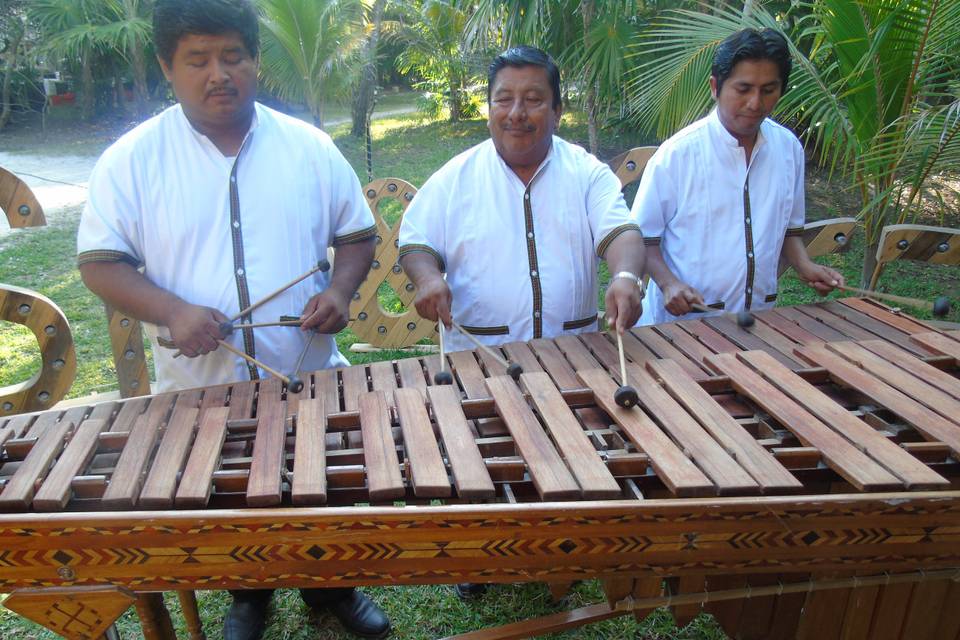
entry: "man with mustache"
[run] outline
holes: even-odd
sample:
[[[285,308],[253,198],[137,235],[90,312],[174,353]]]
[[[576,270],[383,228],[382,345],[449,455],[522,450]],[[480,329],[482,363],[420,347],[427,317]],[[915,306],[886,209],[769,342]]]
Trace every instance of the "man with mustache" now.
[[[823,296],[845,280],[837,271],[814,263],[808,256],[801,239],[804,221],[804,153],[794,133],[768,118],[786,88],[792,64],[786,39],[773,29],[745,29],[729,36],[717,47],[709,83],[717,107],[707,116],[682,130],[662,144],[646,166],[632,210],[643,231],[647,248],[646,270],[653,281],[640,324],[654,324],[678,319],[692,311],[691,303],[716,307],[717,313],[773,307],[777,293],[778,266],[782,263],[793,267],[799,277]]]
[[[490,345],[597,330],[598,266],[600,259],[606,259],[612,277],[606,295],[606,316],[619,332],[633,325],[640,313],[642,293],[640,279],[644,250],[638,227],[632,224],[615,175],[592,155],[554,135],[562,113],[559,70],[551,57],[539,49],[519,45],[494,58],[488,72],[488,127],[492,138],[464,152],[447,163],[423,185],[403,217],[400,232],[400,263],[418,289],[414,303],[421,316],[451,326],[451,319]],[[469,340],[452,327],[446,334],[446,348],[452,351],[472,348]]]
[[[154,11],[154,40],[159,62],[179,102],[127,133],[103,154],[91,175],[88,200],[78,232],[78,263],[85,285],[111,305],[145,322],[153,344],[158,392],[262,378],[267,373],[217,346],[221,338],[275,369],[288,371],[305,349],[302,367],[304,371],[347,365],[332,336],[347,324],[349,301],[370,268],[377,229],[354,172],[324,131],[255,103],[259,57],[257,12],[250,0],[157,0]],[[384,637],[390,630],[389,620],[370,599],[352,588],[300,590],[308,605],[329,608],[348,629],[364,637]],[[256,640],[263,632],[271,590],[237,590],[222,630],[225,640]],[[239,330],[224,338],[219,324],[315,266],[334,246],[336,262],[332,275],[316,273],[242,318],[245,323],[275,320],[283,314],[301,314],[301,329],[281,327]],[[174,359],[174,350],[158,348],[157,338],[162,332],[187,357]]]

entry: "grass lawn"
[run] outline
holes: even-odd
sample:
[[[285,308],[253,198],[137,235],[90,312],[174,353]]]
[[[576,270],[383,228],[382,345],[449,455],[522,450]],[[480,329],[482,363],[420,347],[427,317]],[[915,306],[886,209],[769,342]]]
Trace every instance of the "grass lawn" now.
[[[79,368],[70,398],[114,389],[116,385],[103,306],[81,284],[74,262],[74,240],[80,210],[72,210],[48,227],[14,232],[0,240],[0,282],[32,288],[55,300],[69,318],[76,344]],[[396,638],[432,638],[595,603],[603,599],[597,582],[591,580],[580,585],[564,603],[552,603],[544,585],[501,586],[469,605],[459,601],[448,587],[379,588],[368,590],[393,618]],[[418,186],[447,159],[489,136],[481,119],[457,124],[422,120],[417,114],[380,119],[373,122],[375,176],[401,177]],[[553,637],[572,638],[682,638],[694,640],[718,640],[725,637],[708,616],[702,616],[683,629],[677,629],[666,611],[659,611],[640,624],[628,616]],[[931,299],[937,295],[960,296],[960,270],[909,263],[894,263],[881,280],[882,288],[893,293]],[[315,618],[290,590],[277,596],[267,639],[349,638],[335,622]],[[0,386],[27,379],[40,364],[33,337],[20,326],[3,323],[0,327]],[[853,214],[856,201],[843,191],[843,183],[814,174],[810,181],[808,220]],[[84,134],[72,136],[65,130],[53,153],[98,153],[116,134],[116,128],[101,131],[95,127]],[[206,632],[211,640],[220,638],[220,624],[230,600],[224,592],[204,592],[199,594]],[[41,639],[56,637],[0,608],[0,638]],[[350,137],[348,123],[331,129],[335,139],[360,176],[366,176],[364,143]],[[863,253],[862,235],[856,234],[849,251],[822,259],[856,282]],[[607,132],[602,139],[601,157],[607,159],[638,144],[650,143],[633,136]],[[781,304],[812,302],[817,297],[788,274],[781,283]],[[583,145],[587,129],[581,115],[565,115],[560,134]],[[357,355],[345,350],[357,339],[348,330],[336,337],[352,362],[396,357],[395,353]],[[36,153],[38,146],[27,134],[12,136],[14,150]],[[124,638],[139,637],[138,625],[129,611],[119,624]],[[399,98],[381,101],[383,110],[396,108]],[[960,321],[957,305],[948,320]],[[177,610],[175,599],[169,598],[170,609]],[[956,227],[956,216],[945,220]]]

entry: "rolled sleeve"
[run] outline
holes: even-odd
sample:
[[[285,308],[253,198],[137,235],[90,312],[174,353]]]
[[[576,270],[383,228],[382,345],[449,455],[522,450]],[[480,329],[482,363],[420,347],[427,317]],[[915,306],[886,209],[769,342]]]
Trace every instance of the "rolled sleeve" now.
[[[622,233],[632,230],[639,231],[639,226],[632,220],[621,191],[620,183],[613,172],[604,164],[594,160],[595,166],[592,171],[587,196],[587,213],[594,241],[594,248],[598,256],[602,257],[611,243]]]
[[[423,252],[433,256],[437,261],[440,270],[445,272],[446,264],[444,253],[444,231],[447,212],[445,192],[440,181],[430,178],[416,194],[403,216],[399,234],[399,249],[401,257],[412,253]]]
[[[142,263],[141,229],[137,215],[139,208],[133,182],[121,167],[125,164],[112,154],[106,152],[97,163],[91,175],[88,187],[88,198],[80,220],[77,237],[77,254],[78,264],[102,261],[123,261],[139,267]]]

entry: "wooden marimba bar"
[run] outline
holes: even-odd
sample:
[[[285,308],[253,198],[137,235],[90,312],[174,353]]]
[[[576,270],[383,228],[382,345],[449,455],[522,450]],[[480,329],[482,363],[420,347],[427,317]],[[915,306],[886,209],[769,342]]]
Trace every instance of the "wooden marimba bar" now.
[[[636,329],[625,338],[629,381],[640,394],[640,407],[624,410],[612,401],[619,382],[617,347],[608,335],[597,333],[505,345],[502,353],[525,369],[518,383],[482,351],[447,354],[456,386],[432,386],[440,361],[434,356],[314,372],[302,394],[290,394],[277,380],[237,384],[21,416],[0,423],[0,508],[9,514],[0,516],[0,589],[63,599],[63,591],[101,586],[138,592],[172,589],[546,580],[633,575],[680,576],[667,584],[678,593],[769,581],[784,573],[846,575],[873,571],[960,566],[960,420],[960,334],[940,331],[868,300],[849,300],[760,312],[749,330],[722,316]],[[782,637],[823,621],[800,611],[837,599],[826,592],[768,598],[761,619],[725,603],[712,609],[732,636]],[[950,626],[948,606],[942,616],[922,616],[903,591],[925,593],[930,585],[896,585],[900,627],[917,632],[920,619]],[[869,627],[891,611],[880,600],[829,618],[841,628],[855,614]],[[960,593],[940,580],[933,592],[942,604]],[[46,618],[40,622],[70,638],[80,636]],[[687,604],[676,611],[681,618],[700,609]]]

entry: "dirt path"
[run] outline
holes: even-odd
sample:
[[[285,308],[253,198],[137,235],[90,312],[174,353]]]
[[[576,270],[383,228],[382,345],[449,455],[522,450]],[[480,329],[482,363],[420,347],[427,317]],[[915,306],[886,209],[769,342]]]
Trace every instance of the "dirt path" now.
[[[0,166],[21,178],[32,190],[43,208],[48,222],[58,221],[66,212],[74,211],[85,203],[89,176],[99,155],[44,155],[41,150],[36,154],[7,153],[0,150]],[[414,112],[416,107],[410,106],[373,113],[373,120]],[[12,232],[6,222],[6,218],[0,215],[0,239]],[[340,118],[328,121],[325,125],[327,129],[348,122],[350,118]]]

